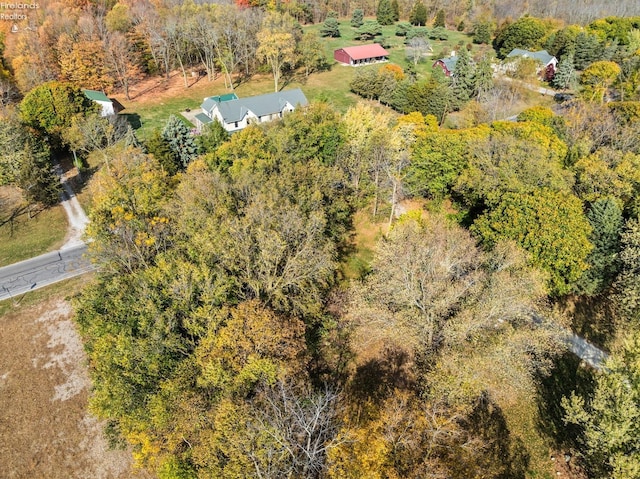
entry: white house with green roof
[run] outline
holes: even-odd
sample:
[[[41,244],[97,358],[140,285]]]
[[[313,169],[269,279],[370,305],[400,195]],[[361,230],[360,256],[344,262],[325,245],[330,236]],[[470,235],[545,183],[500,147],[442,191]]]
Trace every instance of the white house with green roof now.
[[[108,98],[103,92],[93,90],[83,89],[82,91],[87,98],[93,101],[101,106],[101,116],[105,117],[110,115],[114,115],[115,111],[113,101]]]
[[[299,89],[295,89],[240,99],[234,94],[224,95],[205,98],[201,106],[203,112],[196,115],[196,127],[199,131],[206,124],[216,120],[222,124],[226,131],[232,132],[240,130],[253,123],[257,124],[281,118],[288,112],[294,111],[298,106],[306,106],[308,102],[303,92]]]

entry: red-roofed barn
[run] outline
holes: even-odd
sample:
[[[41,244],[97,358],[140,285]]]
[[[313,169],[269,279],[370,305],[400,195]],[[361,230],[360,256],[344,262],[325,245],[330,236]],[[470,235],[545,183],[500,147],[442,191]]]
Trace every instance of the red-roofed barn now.
[[[334,59],[339,62],[348,65],[355,66],[387,61],[389,53],[379,44],[370,44],[367,45],[348,47],[338,49],[334,51]]]

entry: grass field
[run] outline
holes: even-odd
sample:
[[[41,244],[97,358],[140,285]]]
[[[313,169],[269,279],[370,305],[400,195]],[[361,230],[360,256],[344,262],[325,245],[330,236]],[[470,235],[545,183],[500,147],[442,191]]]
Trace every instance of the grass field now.
[[[28,207],[22,204],[21,195],[17,189],[5,186],[0,188],[0,266],[11,264],[56,249],[62,245],[67,231],[67,218],[61,205],[40,211],[33,208],[30,219]],[[18,211],[13,220],[7,219],[14,211]]]
[[[63,479],[70,478],[134,479],[152,479],[150,475],[133,469],[131,451],[109,449],[108,442],[103,432],[103,424],[89,413],[87,404],[90,388],[86,359],[80,338],[71,319],[72,309],[66,298],[79,290],[88,280],[83,276],[8,300],[0,302],[0,314],[3,326],[0,332],[0,337],[3,347],[0,351],[0,407],[3,413],[0,423],[0,457],[2,457],[1,476],[8,479],[31,478]]]
[[[168,80],[156,78],[151,83],[147,82],[142,91],[136,92],[131,100],[127,100],[120,96],[114,96],[126,107],[122,114],[127,115],[141,139],[147,139],[154,129],[163,127],[170,115],[189,109],[197,109],[205,97],[227,93],[222,76],[210,83],[206,78],[188,79],[189,86],[185,87],[181,76],[176,73]],[[308,77],[298,71],[291,76],[283,78],[280,83],[280,89],[301,88],[310,101],[321,99],[328,101],[339,111],[344,112],[360,99],[350,91],[349,85],[357,69],[337,64],[333,58],[333,51],[339,47],[358,45],[371,42],[363,42],[354,39],[355,29],[350,26],[349,19],[342,19],[340,23],[341,38],[321,38],[329,68],[324,71],[313,73]],[[420,76],[425,77],[430,75],[432,63],[440,55],[455,50],[471,41],[470,36],[461,32],[449,31],[449,39],[445,41],[432,41],[433,57],[418,64],[417,71]],[[234,90],[240,98],[272,92],[274,88],[273,78],[267,74],[259,74],[236,86]],[[396,25],[383,26],[383,35],[390,43],[390,62],[405,68],[408,66],[403,37],[395,36]],[[305,31],[319,32],[323,24],[316,24],[303,27]],[[480,47],[474,45],[475,52]]]

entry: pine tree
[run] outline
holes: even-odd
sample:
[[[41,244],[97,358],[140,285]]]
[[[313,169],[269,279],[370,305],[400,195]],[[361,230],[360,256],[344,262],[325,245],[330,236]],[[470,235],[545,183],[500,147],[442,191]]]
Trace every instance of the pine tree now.
[[[174,115],[171,115],[163,130],[162,135],[165,140],[168,141],[170,148],[179,159],[184,169],[198,154],[198,148],[194,139],[188,127]]]
[[[394,14],[389,0],[380,0],[377,11],[376,16],[377,20],[380,25],[392,25],[394,22]]]
[[[576,69],[583,70],[589,66],[590,64],[603,58],[603,51],[604,49],[596,35],[584,32],[580,32],[577,36],[575,42],[574,64]]]
[[[358,28],[363,24],[364,20],[364,14],[362,9],[356,9],[353,11],[353,15],[350,23],[352,27],[357,28]]]
[[[445,13],[443,9],[439,9],[437,13],[434,22],[433,26],[436,27],[446,28],[446,20]]]
[[[566,412],[565,422],[580,426],[580,433],[577,438],[580,445],[580,453],[587,467],[588,477],[615,479],[629,479],[639,477],[640,467],[640,334],[632,329],[628,333],[620,350],[614,351],[604,365],[603,370],[596,374],[593,392],[586,398],[573,393],[570,398],[563,398],[562,405]]]
[[[456,99],[462,104],[468,101],[472,96],[476,90],[475,79],[475,66],[467,49],[465,48],[461,48],[458,54],[458,58],[455,67],[455,71],[453,77],[453,89]]]
[[[148,153],[155,157],[166,173],[170,175],[175,175],[180,168],[180,161],[177,155],[173,151],[169,143],[169,141],[164,138],[162,133],[159,129],[155,129],[150,138],[145,142],[145,146]]]
[[[328,17],[324,22],[320,31],[321,37],[334,37],[336,38],[341,36],[339,28],[339,23],[337,19],[333,17]]]
[[[31,203],[40,203],[46,206],[51,206],[57,203],[60,198],[60,182],[57,176],[53,172],[49,147],[42,141],[35,137],[27,141],[24,147],[24,154],[22,163],[18,174],[17,183],[23,191],[25,198]]]
[[[391,5],[392,10],[393,12],[393,16],[394,22],[395,22],[399,21],[400,15],[398,0],[392,0]]]
[[[640,317],[640,281],[637,280],[640,273],[640,220],[633,218],[626,223],[624,230],[621,235],[621,247],[619,255],[620,272],[615,282],[614,286],[615,294],[612,300],[622,315],[627,319],[637,321]]]
[[[552,86],[562,89],[575,89],[577,86],[577,75],[575,70],[573,54],[569,53],[560,60],[558,68],[551,82]]]
[[[425,26],[427,19],[427,11],[426,7],[422,1],[418,0],[414,5],[409,18],[410,23],[415,26]]]
[[[475,80],[474,78],[475,90],[474,94],[476,97],[482,95],[490,90],[494,87],[493,78],[493,69],[491,64],[491,60],[488,56],[484,56],[477,65],[475,71]]]
[[[486,21],[482,21],[474,24],[473,39],[473,43],[480,44],[489,44],[491,41],[493,26],[491,22]]]
[[[623,224],[622,210],[613,199],[607,198],[596,200],[586,215],[593,229],[589,239],[594,248],[586,259],[590,269],[585,271],[577,286],[578,290],[588,295],[596,294],[603,291],[611,284],[617,273],[617,255],[620,245],[620,235]]]

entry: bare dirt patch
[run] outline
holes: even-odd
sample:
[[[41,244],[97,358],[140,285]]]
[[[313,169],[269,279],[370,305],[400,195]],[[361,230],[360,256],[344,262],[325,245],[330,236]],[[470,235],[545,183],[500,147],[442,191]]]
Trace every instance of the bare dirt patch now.
[[[0,477],[9,479],[22,478],[93,478],[100,479],[151,478],[145,472],[133,469],[131,455],[128,451],[110,450],[102,431],[102,425],[87,412],[87,402],[90,383],[86,367],[86,360],[80,339],[72,322],[70,305],[62,299],[52,297],[35,306],[21,309],[1,316],[0,341],[3,346],[0,352],[0,455]]]

